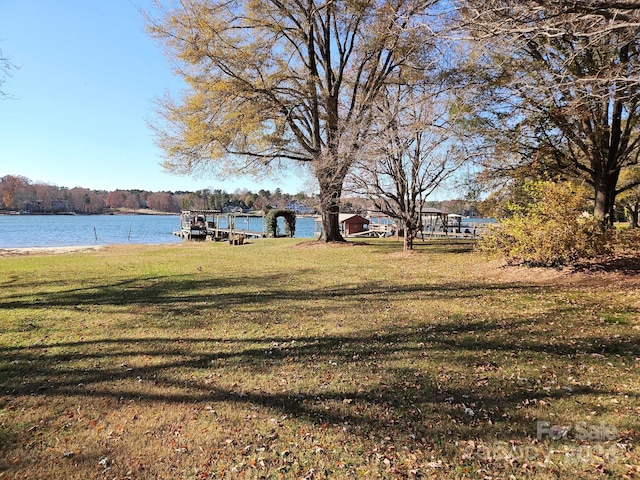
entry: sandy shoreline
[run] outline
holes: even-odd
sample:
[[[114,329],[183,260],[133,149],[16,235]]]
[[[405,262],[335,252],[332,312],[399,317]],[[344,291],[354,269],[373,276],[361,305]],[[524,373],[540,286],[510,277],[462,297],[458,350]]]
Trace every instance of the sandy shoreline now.
[[[105,247],[104,245],[98,245],[96,246],[74,246],[52,247],[31,247],[9,248],[0,248],[0,257],[5,256],[25,255],[34,254],[58,254],[73,253],[99,250]]]

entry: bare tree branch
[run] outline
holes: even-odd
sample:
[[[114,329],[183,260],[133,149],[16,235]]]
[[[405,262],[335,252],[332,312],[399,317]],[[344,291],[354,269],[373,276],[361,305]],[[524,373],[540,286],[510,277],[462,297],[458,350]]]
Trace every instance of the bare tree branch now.
[[[381,98],[378,107],[379,114],[366,150],[366,156],[358,161],[349,179],[349,185],[354,191],[371,199],[376,209],[396,220],[403,230],[405,251],[413,249],[413,240],[422,228],[421,221],[422,210],[428,197],[459,168],[464,160],[451,142],[453,135],[449,113],[446,107],[445,96],[433,84],[430,88],[412,87],[399,85],[387,88],[385,97]]]
[[[337,215],[344,179],[353,164],[372,120],[372,107],[389,82],[395,82],[400,65],[413,65],[417,71],[426,71],[433,32],[423,26],[431,22],[429,12],[440,0],[366,1],[362,2],[299,0],[182,0],[178,9],[165,13],[160,21],[149,20],[151,34],[164,43],[180,74],[191,89],[177,101],[166,99],[161,102],[158,142],[167,155],[167,167],[182,173],[204,170],[234,172],[249,168],[257,175],[279,163],[285,166],[288,161],[308,163],[318,179],[323,209],[323,239],[340,240]]]
[[[15,64],[7,57],[4,56],[2,50],[0,50],[0,98],[10,98],[10,95],[8,94],[2,89],[2,85],[6,82],[7,79],[12,77],[12,71],[17,68]]]
[[[474,98],[481,112],[475,122],[485,133],[484,137],[494,154],[484,165],[498,171],[503,158],[515,159],[521,173],[544,175],[554,170],[558,175],[571,175],[593,185],[595,213],[611,222],[619,175],[623,170],[637,164],[640,153],[639,131],[640,107],[640,4],[636,2],[613,2],[542,0],[519,1],[491,0],[482,3],[472,0],[457,3],[465,29],[459,37],[473,38],[475,68],[481,77],[470,88],[476,91]]]

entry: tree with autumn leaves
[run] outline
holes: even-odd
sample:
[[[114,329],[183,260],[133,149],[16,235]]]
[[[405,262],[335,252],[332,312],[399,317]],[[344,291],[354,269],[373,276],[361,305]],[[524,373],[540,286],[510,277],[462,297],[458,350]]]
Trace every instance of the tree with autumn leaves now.
[[[159,143],[166,155],[165,167],[175,172],[190,174],[213,170],[219,174],[242,171],[263,175],[274,167],[299,163],[307,165],[318,182],[322,215],[322,240],[341,241],[338,216],[344,181],[368,137],[375,113],[373,109],[385,86],[400,81],[399,70],[425,71],[433,60],[429,50],[434,49],[438,0],[355,1],[242,0],[230,2],[215,0],[183,0],[178,8],[165,11],[161,18],[150,19],[150,33],[165,45],[178,73],[190,88],[177,99],[165,98],[160,101],[161,120],[155,126]]]
[[[530,0],[525,2],[506,0],[444,2],[435,0],[308,2],[270,0],[225,2],[209,0],[184,0],[176,10],[165,11],[160,19],[150,19],[150,30],[163,44],[189,88],[179,99],[164,98],[160,102],[161,121],[154,126],[166,156],[167,169],[193,175],[209,169],[221,174],[253,172],[259,174],[297,162],[308,165],[319,183],[324,241],[341,240],[337,219],[345,178],[360,162],[380,117],[375,108],[387,87],[409,80],[419,85],[437,65],[450,67],[448,88],[460,94],[449,110],[459,119],[468,113],[458,140],[463,147],[481,147],[468,154],[482,159],[483,170],[497,175],[537,177],[551,173],[586,182],[594,192],[594,214],[610,224],[616,197],[637,184],[620,182],[622,171],[637,164],[640,147],[638,135],[639,102],[638,59],[640,8],[633,2],[571,2]]]
[[[606,225],[613,225],[616,197],[640,184],[640,177],[624,173],[637,165],[640,153],[640,6],[637,2],[549,1],[466,0],[461,2],[461,30],[467,33],[472,50],[468,65],[474,75],[460,76],[469,89],[464,92],[470,130],[481,140],[483,173],[494,179],[533,178],[578,179],[592,188],[594,214]]]

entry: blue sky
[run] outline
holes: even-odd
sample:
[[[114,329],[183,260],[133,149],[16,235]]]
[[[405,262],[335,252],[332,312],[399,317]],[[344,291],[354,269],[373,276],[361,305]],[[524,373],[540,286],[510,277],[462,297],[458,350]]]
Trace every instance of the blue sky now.
[[[152,0],[0,0],[0,51],[18,67],[1,87],[12,98],[0,100],[0,175],[21,175],[34,181],[63,186],[106,190],[129,189],[188,191],[220,188],[232,193],[237,187],[253,190],[279,188],[288,193],[315,190],[314,184],[305,184],[299,173],[274,181],[256,182],[246,177],[224,181],[214,178],[195,178],[173,175],[163,171],[161,151],[156,147],[148,122],[154,118],[154,100],[167,92],[178,93],[183,84],[172,73],[169,63],[162,53],[162,48],[147,35],[141,10],[152,10]]]

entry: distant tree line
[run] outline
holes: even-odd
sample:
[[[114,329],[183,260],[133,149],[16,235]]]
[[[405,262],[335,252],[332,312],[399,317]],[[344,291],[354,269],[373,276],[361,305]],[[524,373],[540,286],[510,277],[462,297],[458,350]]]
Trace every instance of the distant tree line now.
[[[37,213],[55,213],[70,212],[91,214],[104,212],[106,207],[106,192],[99,192],[79,187],[68,189],[40,183],[32,183],[27,177],[8,175],[0,178],[0,211],[11,211]]]
[[[271,208],[284,208],[292,202],[303,205],[313,212],[314,205],[318,203],[317,197],[311,196],[301,192],[294,195],[282,192],[278,187],[274,192],[262,189],[255,193],[245,189],[238,189],[233,194],[217,189],[212,190],[206,189],[190,192],[181,191],[173,192],[151,192],[137,189],[108,191],[94,190],[79,187],[69,188],[34,182],[23,176],[6,175],[0,179],[0,211],[5,213],[14,212],[38,214],[60,214],[65,213],[88,214],[104,214],[116,211],[132,211],[148,209],[164,213],[178,213],[182,210],[195,209],[210,209],[224,211],[244,211],[267,210]]]
[[[134,211],[146,209],[164,213],[178,213],[182,210],[197,209],[207,209],[232,212],[266,211],[273,208],[283,209],[290,208],[294,205],[302,210],[297,213],[318,213],[319,197],[301,192],[294,194],[284,193],[279,187],[273,191],[261,189],[256,193],[246,189],[238,189],[233,194],[220,189],[205,189],[192,192],[179,191],[175,192],[151,192],[139,189],[110,191],[94,190],[78,187],[72,188],[60,187],[44,183],[33,182],[22,176],[7,175],[0,178],[0,213],[16,212],[38,214],[61,214],[65,213],[88,214],[106,214],[116,211]],[[448,212],[469,216],[479,216],[478,206],[479,202],[468,200],[427,201],[427,206],[441,209]],[[346,213],[355,213],[365,215],[374,208],[370,200],[362,196],[342,198],[340,211]]]
[[[189,89],[159,99],[158,119],[153,124],[157,142],[165,154],[165,168],[177,174],[208,172],[260,174],[293,164],[306,166],[317,182],[322,216],[322,241],[343,241],[336,213],[344,211],[345,195],[366,195],[375,206],[401,224],[407,239],[420,228],[420,213],[435,190],[464,164],[473,172],[483,192],[494,196],[486,206],[514,203],[507,196],[524,189],[530,181],[587,184],[590,203],[584,205],[605,230],[615,225],[620,207],[624,208],[632,226],[637,226],[640,209],[640,9],[639,1],[547,0],[434,0],[291,2],[237,0],[232,8],[223,0],[181,1],[157,15],[147,15],[149,33],[158,41]]]

